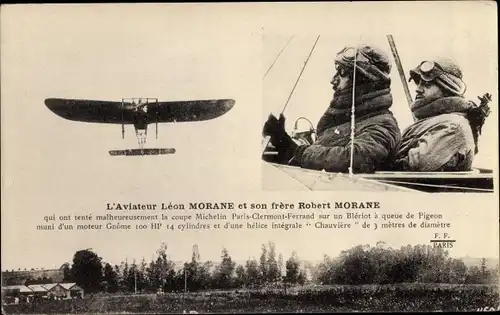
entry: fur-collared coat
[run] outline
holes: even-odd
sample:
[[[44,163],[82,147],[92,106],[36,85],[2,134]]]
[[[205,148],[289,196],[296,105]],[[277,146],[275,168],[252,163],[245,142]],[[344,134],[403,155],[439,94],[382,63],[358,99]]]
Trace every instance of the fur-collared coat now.
[[[404,131],[396,158],[397,170],[406,171],[467,171],[471,169],[473,158],[475,154],[475,142],[470,124],[466,116],[466,112],[472,105],[462,97],[444,97],[427,104],[422,104],[418,106],[413,105],[413,112],[419,120]]]
[[[376,171],[391,170],[395,155],[401,136],[397,121],[389,110],[392,105],[392,96],[388,85],[384,86],[367,85],[367,86],[356,87],[355,106],[355,115],[353,167],[353,173],[372,173]],[[312,145],[301,145],[296,150],[291,163],[309,169],[324,170],[330,172],[348,172],[351,162],[351,112],[352,90],[350,89],[335,95],[329,107],[320,120],[317,129],[317,139]]]

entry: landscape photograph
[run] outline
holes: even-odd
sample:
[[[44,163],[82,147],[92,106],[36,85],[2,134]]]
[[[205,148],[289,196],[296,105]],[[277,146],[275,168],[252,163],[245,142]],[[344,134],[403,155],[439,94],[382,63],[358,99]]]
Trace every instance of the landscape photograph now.
[[[498,259],[483,257],[450,257],[449,253],[441,247],[427,244],[408,245],[397,248],[390,247],[383,240],[373,245],[359,244],[343,250],[337,255],[325,254],[322,261],[311,261],[304,259],[295,251],[288,257],[284,256],[273,242],[261,244],[259,257],[250,256],[246,261],[234,261],[226,247],[222,249],[219,261],[204,260],[197,244],[193,245],[191,258],[185,261],[171,260],[167,243],[162,243],[150,259],[126,260],[114,265],[107,262],[105,256],[91,249],[83,249],[76,252],[71,260],[62,263],[60,269],[48,274],[36,270],[32,271],[12,270],[2,271],[2,298],[4,311],[9,314],[48,313],[181,313],[185,312],[208,313],[299,312],[418,311],[472,311],[488,308],[496,308],[500,302],[498,289],[499,275]],[[53,283],[63,285],[69,283],[81,289],[81,294],[66,293],[62,290],[55,290]],[[29,275],[37,273],[38,279]]]

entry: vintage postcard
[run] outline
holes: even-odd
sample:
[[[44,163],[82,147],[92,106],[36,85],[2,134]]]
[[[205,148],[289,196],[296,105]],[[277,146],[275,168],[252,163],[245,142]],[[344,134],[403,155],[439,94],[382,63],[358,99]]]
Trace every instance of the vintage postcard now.
[[[238,313],[496,311],[500,309],[499,239],[497,5],[491,1],[415,2],[155,4],[7,5],[1,7],[2,287],[2,312],[7,314],[160,313]]]

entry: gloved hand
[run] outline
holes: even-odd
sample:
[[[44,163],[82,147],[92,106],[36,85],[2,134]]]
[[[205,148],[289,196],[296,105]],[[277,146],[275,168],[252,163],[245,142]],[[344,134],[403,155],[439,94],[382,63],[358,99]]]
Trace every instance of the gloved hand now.
[[[270,114],[268,118],[268,119],[264,125],[263,132],[263,136],[269,136],[274,139],[279,139],[286,133],[284,125],[285,123],[285,119],[283,115],[281,113],[279,121],[273,114]]]
[[[483,106],[488,104],[488,103],[492,101],[492,95],[488,93],[487,93],[482,96],[478,96],[478,98],[480,101],[481,102],[480,105],[484,105]]]
[[[287,162],[293,157],[295,150],[298,146],[286,132],[285,129],[285,118],[282,113],[279,118],[279,120],[272,114],[270,114],[263,128],[262,136],[270,136],[270,141],[275,148],[278,152],[278,158],[283,162]]]
[[[479,101],[480,99],[480,103],[479,107],[481,110],[484,117],[484,118],[488,117],[491,112],[490,108],[488,105],[488,103],[492,102],[492,95],[488,93],[487,93],[482,96],[483,97],[478,96]]]

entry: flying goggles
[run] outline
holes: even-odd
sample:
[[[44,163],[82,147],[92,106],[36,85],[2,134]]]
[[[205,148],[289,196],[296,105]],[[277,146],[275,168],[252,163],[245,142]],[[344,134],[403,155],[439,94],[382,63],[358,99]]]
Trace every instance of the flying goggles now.
[[[461,95],[465,93],[467,87],[465,83],[460,77],[458,77],[451,73],[445,71],[437,62],[431,61],[422,61],[418,67],[410,71],[410,77],[409,81],[414,80],[418,84],[422,80],[426,82],[432,82],[434,81],[446,89],[455,94]]]
[[[374,65],[375,61],[361,49],[357,49],[353,47],[346,47],[338,53],[335,59],[335,66],[340,75],[343,76],[345,75],[348,69],[352,68],[354,64],[354,60],[356,60],[356,67],[359,72],[369,79],[373,81],[388,80],[388,74],[384,73]]]
[[[347,64],[351,64],[355,61],[354,60],[356,56],[356,63],[370,63],[371,59],[360,50],[357,49],[353,47],[345,47],[343,50],[338,53],[336,59],[334,60],[338,63],[346,65]],[[356,55],[357,52],[357,57]]]
[[[429,82],[433,81],[440,76],[444,74],[447,74],[442,68],[438,63],[431,61],[423,61],[418,67],[410,71],[410,77],[409,81],[414,80],[418,82],[419,79]]]

